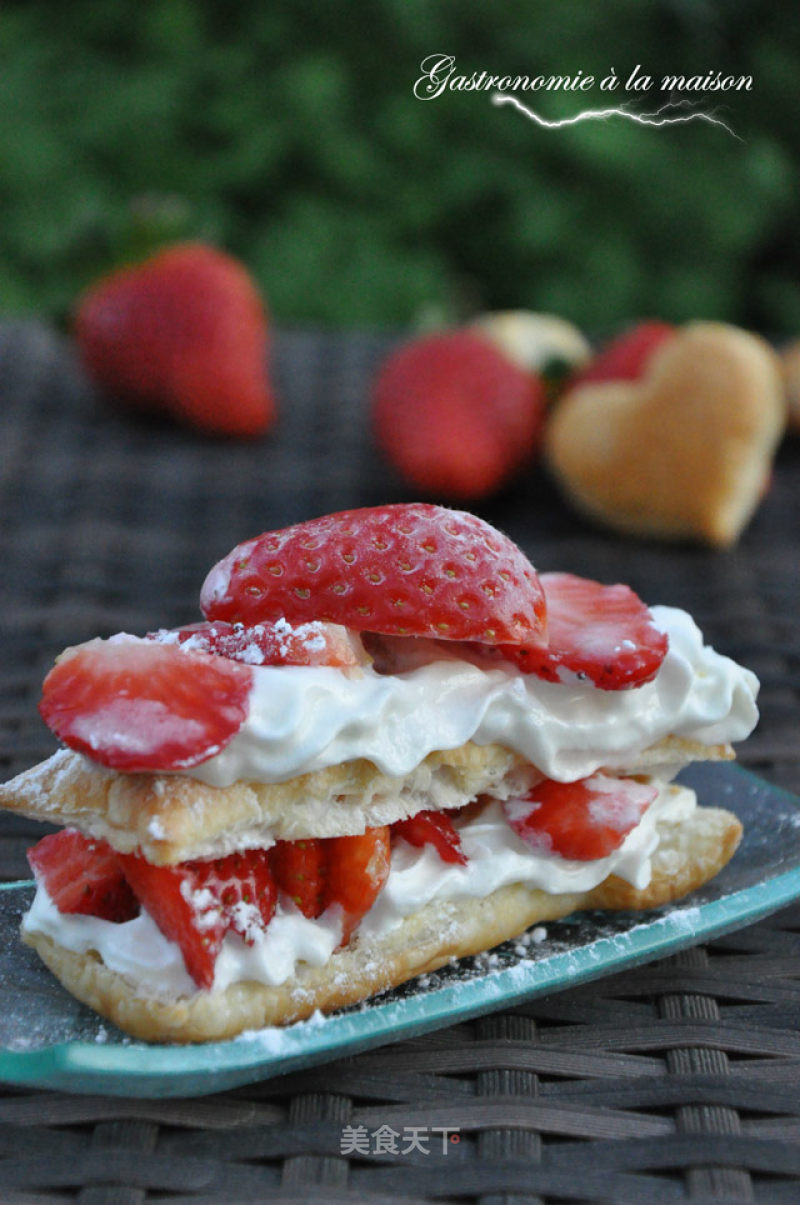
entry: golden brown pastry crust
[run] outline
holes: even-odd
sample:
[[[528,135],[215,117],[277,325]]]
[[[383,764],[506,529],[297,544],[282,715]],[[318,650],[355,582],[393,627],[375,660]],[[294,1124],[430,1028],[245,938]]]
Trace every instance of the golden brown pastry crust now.
[[[227,1039],[247,1030],[286,1024],[311,1016],[317,1009],[327,1012],[358,1002],[458,958],[485,951],[531,927],[588,908],[653,908],[691,892],[714,876],[732,856],[742,834],[738,819],[724,810],[702,807],[681,823],[659,823],[660,844],[653,859],[653,876],[648,889],[639,892],[613,875],[589,892],[552,895],[514,883],[481,900],[466,898],[432,903],[383,937],[354,941],[319,968],[301,963],[293,979],[275,988],[250,981],[233,985],[223,991],[202,992],[176,1000],[158,1000],[139,995],[130,980],[106,967],[94,953],[78,954],[62,948],[42,934],[24,933],[24,938],[71,993],[133,1036],[150,1041],[187,1043]]]
[[[626,533],[672,538],[695,537],[721,547],[734,542],[757,506],[768,480],[772,456],[785,424],[785,404],[776,355],[763,340],[742,330],[719,323],[695,323],[683,328],[655,354],[642,381],[588,383],[565,394],[549,421],[545,444],[548,462],[570,499],[592,516]]]
[[[362,759],[274,784],[238,782],[228,787],[211,787],[185,775],[122,775],[99,766],[73,751],[63,750],[0,787],[0,807],[46,822],[76,827],[89,834],[104,839],[122,853],[139,849],[157,866],[202,857],[217,857],[238,848],[270,845],[273,840],[358,834],[371,826],[389,824],[427,808],[459,807],[483,794],[505,799],[541,779],[541,774],[517,755],[497,745],[478,746],[470,742],[456,749],[432,753],[404,779],[390,778]],[[664,763],[674,770],[692,760],[726,759],[734,756],[728,745],[710,747],[670,736],[624,765],[614,764],[615,772],[654,772]]]
[[[233,849],[270,845],[273,840],[358,834],[370,826],[393,823],[426,807],[457,807],[484,792],[508,794],[513,785],[536,781],[542,776],[518,756],[497,745],[479,747],[470,743],[454,750],[432,753],[405,778],[391,778],[363,759],[302,775],[280,783],[237,782],[227,787],[212,787],[183,774],[120,774],[103,768],[74,752],[65,750],[0,787],[0,806],[40,820],[71,826],[106,840],[123,853],[140,848],[148,860],[159,866],[195,858],[220,856]]]
[[[789,427],[793,432],[800,433],[800,340],[795,340],[781,352],[781,369],[787,407],[787,422]]]

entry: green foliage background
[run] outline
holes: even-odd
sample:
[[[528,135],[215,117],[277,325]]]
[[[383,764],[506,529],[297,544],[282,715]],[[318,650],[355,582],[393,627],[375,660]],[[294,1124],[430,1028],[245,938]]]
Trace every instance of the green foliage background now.
[[[279,321],[377,326],[462,316],[476,309],[520,306],[557,312],[596,332],[637,315],[723,318],[779,335],[800,331],[798,23],[795,6],[760,0],[539,0],[362,0],[246,0],[240,4],[158,0],[133,5],[102,0],[7,0],[0,9],[0,311],[62,315],[103,259],[107,231],[119,241],[137,198],[167,195],[191,214],[191,232],[212,238],[242,257],[255,272]],[[618,120],[543,131],[508,107],[494,107],[486,93],[452,92],[426,103],[412,96],[421,60],[435,52],[454,54],[461,72],[606,74],[611,66],[623,80],[636,64],[659,80],[665,72],[753,74],[754,90],[703,98],[740,136],[697,122],[657,130]],[[537,93],[519,97],[554,118],[603,99],[595,92],[578,96]],[[653,108],[667,98],[656,89],[634,104]]]

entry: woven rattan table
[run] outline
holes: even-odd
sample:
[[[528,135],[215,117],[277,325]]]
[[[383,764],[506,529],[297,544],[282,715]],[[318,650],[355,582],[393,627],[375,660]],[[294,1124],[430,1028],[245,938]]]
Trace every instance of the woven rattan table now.
[[[607,1202],[798,1202],[800,1189],[800,907],[789,907],[759,923],[657,962],[391,1046],[216,1095],[164,1100],[98,1097],[0,1085],[0,1202],[100,1205],[276,1201]],[[386,335],[293,330],[275,336],[274,377],[283,416],[275,433],[252,445],[227,444],[116,411],[91,392],[74,361],[69,343],[36,323],[0,323],[0,517],[2,616],[2,771],[5,778],[50,754],[55,745],[36,713],[39,685],[55,654],[67,644],[125,629],[137,632],[196,619],[198,588],[209,565],[245,536],[335,509],[409,497],[372,448],[368,420],[368,381],[392,340]],[[776,786],[800,792],[800,441],[787,440],[779,454],[772,491],[738,548],[724,552],[623,540],[586,525],[564,506],[543,474],[535,469],[480,512],[520,542],[537,565],[629,582],[645,599],[687,607],[715,646],[751,666],[762,678],[761,727],[741,752],[741,763]],[[0,820],[0,879],[28,878],[24,852],[40,829],[5,815]]]

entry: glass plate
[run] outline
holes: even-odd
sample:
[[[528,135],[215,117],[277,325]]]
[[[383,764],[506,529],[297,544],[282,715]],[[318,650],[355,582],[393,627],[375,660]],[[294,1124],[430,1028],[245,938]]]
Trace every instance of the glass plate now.
[[[32,897],[30,883],[0,886],[0,1078],[9,1083],[69,1091],[138,1097],[195,1096],[224,1090],[409,1037],[658,958],[752,922],[800,897],[800,801],[733,765],[705,763],[687,769],[680,779],[695,788],[702,802],[724,806],[737,813],[746,827],[743,842],[733,861],[710,884],[680,902],[649,913],[584,913],[547,925],[544,940],[513,940],[486,954],[461,961],[354,1008],[280,1029],[268,1028],[228,1041],[195,1046],[151,1045],[130,1039],[69,996],[18,936],[19,919]]]

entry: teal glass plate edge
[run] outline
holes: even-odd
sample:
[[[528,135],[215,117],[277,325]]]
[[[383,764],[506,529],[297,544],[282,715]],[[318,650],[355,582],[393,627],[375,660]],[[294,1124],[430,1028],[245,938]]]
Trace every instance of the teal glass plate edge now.
[[[737,887],[740,876],[727,870],[703,890],[667,908],[644,914],[584,914],[547,927],[547,939],[538,945],[507,943],[496,956],[481,956],[412,983],[360,1007],[280,1029],[265,1029],[224,1042],[185,1046],[138,1043],[107,1025],[101,1040],[65,1040],[31,1050],[0,1047],[0,1079],[11,1084],[80,1093],[135,1097],[191,1097],[219,1092],[418,1035],[448,1025],[652,961],[759,920],[800,897],[800,800],[736,766],[703,765],[682,776],[697,788],[701,801],[723,805],[738,813],[745,825],[743,875],[756,880]],[[29,891],[30,884],[0,884],[0,893]],[[53,979],[53,992],[64,993]]]

